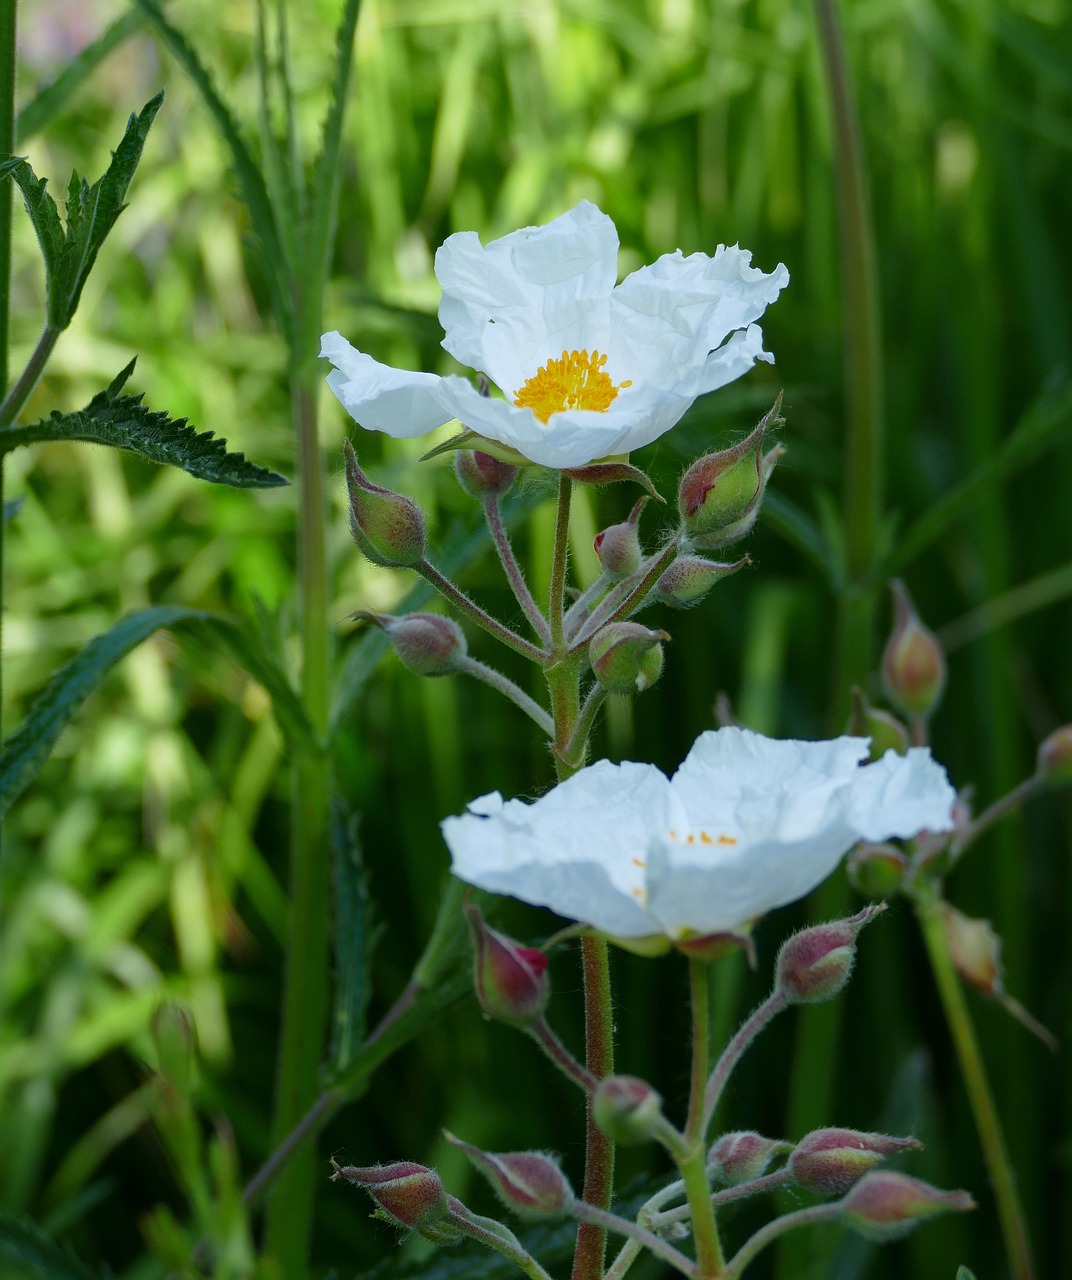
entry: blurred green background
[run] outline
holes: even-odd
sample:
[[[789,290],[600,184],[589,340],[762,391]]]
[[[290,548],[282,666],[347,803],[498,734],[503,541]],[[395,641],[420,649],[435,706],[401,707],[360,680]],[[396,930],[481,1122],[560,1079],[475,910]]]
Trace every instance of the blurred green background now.
[[[743,433],[784,388],[787,455],[771,487],[832,531],[843,503],[845,369],[830,111],[810,6],[796,0],[364,0],[326,324],[384,361],[444,372],[432,255],[447,233],[475,228],[485,240],[593,199],[619,226],[622,274],[663,253],[740,242],[765,271],[784,260],[793,282],[762,323],[777,363],[698,403],[682,425],[638,458],[667,496],[686,461]],[[1064,0],[847,0],[841,7],[869,174],[881,293],[888,545],[997,452],[1020,424],[1057,414],[1048,449],[975,491],[973,505],[898,569],[950,653],[950,686],[934,726],[934,752],[984,806],[1032,771],[1037,740],[1072,716],[1072,415],[1072,22]],[[267,1155],[286,893],[287,781],[280,738],[261,689],[196,643],[160,635],[136,650],[78,718],[8,824],[0,881],[0,1209],[32,1215],[88,1259],[131,1278],[154,1275],[138,1223],[160,1201],[183,1213],[183,1193],[151,1124],[149,1021],[166,995],[190,1009],[202,1057],[199,1103],[231,1124],[247,1175]],[[263,276],[222,145],[194,89],[142,28],[112,51],[59,113],[18,147],[58,191],[72,167],[96,175],[132,112],[163,85],[168,93],[124,212],[26,418],[82,404],[137,354],[136,390],[286,475],[294,472],[283,346],[270,321]],[[263,614],[292,661],[294,490],[225,491],[107,450],[55,446],[11,455],[5,496],[24,500],[8,531],[4,657],[8,732],[56,666],[127,610],[157,601]],[[911,913],[900,906],[865,937],[835,1061],[796,1051],[792,1017],[761,1041],[724,1104],[724,1124],[781,1135],[819,1099],[820,1121],[916,1133],[928,1143],[909,1171],[974,1193],[981,1209],[877,1252],[819,1230],[755,1267],[757,1277],[952,1277],[959,1262],[990,1278],[1006,1274],[978,1143]],[[448,859],[436,823],[482,791],[530,794],[553,778],[550,760],[523,719],[484,688],[453,680],[419,682],[385,657],[349,715],[338,778],[362,816],[361,843],[380,922],[371,1013],[381,1014],[401,988],[433,922]],[[775,502],[746,547],[754,562],[694,612],[659,619],[674,635],[658,690],[610,709],[596,736],[600,753],[676,766],[725,690],[742,722],[767,733],[813,737],[841,730],[846,690],[832,661],[833,598],[823,572],[791,539]],[[464,1004],[406,1049],[325,1132],[314,1258],[341,1277],[400,1262],[390,1231],[369,1225],[364,1202],[326,1181],[328,1153],[361,1164],[403,1157],[437,1164],[454,1192],[482,1208],[483,1193],[437,1136],[444,1124],[477,1144],[556,1147],[579,1182],[580,1103],[525,1043]],[[1072,1040],[1070,821],[1068,794],[1048,796],[989,836],[957,872],[949,894],[964,912],[990,918],[1003,938],[1007,987],[1068,1045]],[[1039,1276],[1072,1275],[1072,1073],[992,1003],[972,998],[1036,1246]],[[444,459],[415,465],[428,441],[396,442],[358,432],[325,391],[322,438],[333,478],[332,615],[342,656],[356,643],[345,617],[357,607],[391,611],[412,582],[363,562],[348,541],[340,444],[348,427],[373,478],[420,500],[439,544],[476,520]],[[681,963],[615,956],[621,1063],[683,1106],[686,983]],[[166,9],[203,55],[239,118],[255,132],[254,6],[236,0],[177,0]],[[20,100],[28,103],[123,6],[41,0],[21,10]],[[293,74],[301,134],[316,142],[337,6],[310,0],[291,9]],[[731,960],[720,970],[718,1017],[726,1034],[763,993],[779,938],[818,909],[803,905],[761,925],[757,974]],[[29,221],[16,209],[14,369],[39,333],[44,285]],[[534,475],[522,493],[533,514],[516,539],[539,593],[548,581],[552,488]],[[574,568],[590,576],[594,531],[625,516],[634,495],[613,485],[578,502]],[[483,603],[514,617],[490,554],[478,554],[460,576]],[[578,1036],[579,977],[566,954],[553,963],[566,1037]],[[534,938],[552,931],[547,916],[506,908],[504,923]],[[653,1166],[645,1152],[622,1159],[625,1180]],[[731,1220],[731,1236],[759,1220],[750,1210]],[[529,671],[501,664],[536,694]]]

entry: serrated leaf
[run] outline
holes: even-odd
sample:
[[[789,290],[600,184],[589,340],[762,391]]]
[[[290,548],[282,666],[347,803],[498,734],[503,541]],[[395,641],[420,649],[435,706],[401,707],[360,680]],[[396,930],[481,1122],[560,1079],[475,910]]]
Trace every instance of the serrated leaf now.
[[[202,480],[238,487],[275,487],[289,483],[284,477],[248,462],[243,453],[227,452],[225,439],[215,437],[211,431],[198,432],[184,419],[173,419],[164,411],[153,411],[142,403],[142,395],[120,394],[135,365],[132,360],[107,389],[95,396],[85,409],[69,413],[54,411],[49,418],[32,425],[12,428],[0,434],[0,454],[33,443],[64,441],[86,441],[126,450],[156,463],[175,466]]]
[[[0,1274],[14,1280],[99,1280],[99,1273],[93,1271],[31,1223],[0,1214]]]
[[[333,1070],[342,1071],[348,1066],[363,1043],[367,1030],[367,1013],[371,995],[371,958],[382,929],[375,921],[358,831],[358,816],[350,811],[340,799],[333,804],[331,827],[332,867],[334,890],[334,944],[336,964],[335,1002],[330,1060]]]
[[[20,189],[25,207],[37,236],[45,266],[48,295],[52,296],[54,279],[60,269],[67,241],[57,206],[47,188],[47,179],[38,178],[26,159],[12,158],[0,164],[0,178],[10,176]]]
[[[221,641],[242,667],[265,687],[284,733],[310,753],[320,750],[296,694],[280,671],[266,656],[258,652],[240,625],[220,615],[178,606],[156,606],[124,617],[108,631],[94,638],[54,675],[46,689],[33,703],[22,725],[4,743],[0,755],[0,817],[40,771],[61,732],[89,696],[98,689],[113,666],[158,629],[194,626]]]

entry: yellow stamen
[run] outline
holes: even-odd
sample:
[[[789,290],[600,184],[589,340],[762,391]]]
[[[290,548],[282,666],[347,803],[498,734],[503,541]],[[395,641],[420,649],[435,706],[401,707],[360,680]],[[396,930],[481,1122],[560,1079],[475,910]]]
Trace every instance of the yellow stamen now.
[[[539,368],[519,389],[514,400],[515,407],[530,407],[540,421],[546,423],[553,413],[570,409],[605,411],[616,398],[620,389],[631,386],[628,380],[615,385],[603,368],[608,358],[597,350],[590,353],[584,350],[563,351],[561,358],[552,358]]]

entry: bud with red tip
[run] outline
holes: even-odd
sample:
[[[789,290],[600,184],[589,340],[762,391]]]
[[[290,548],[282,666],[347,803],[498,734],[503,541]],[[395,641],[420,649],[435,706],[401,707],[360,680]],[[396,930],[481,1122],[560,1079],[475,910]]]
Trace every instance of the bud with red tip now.
[[[876,761],[882,758],[889,749],[900,755],[906,755],[910,745],[908,731],[904,724],[890,713],[876,708],[871,705],[862,691],[857,687],[851,691],[852,704],[846,733],[852,736],[868,737],[870,741],[870,760]]]
[[[885,909],[885,903],[870,905],[854,916],[805,929],[787,939],[780,949],[776,964],[775,990],[790,1004],[805,1004],[824,1002],[839,994],[849,980],[855,960],[856,938],[861,929]]]
[[[458,450],[454,455],[454,468],[459,484],[467,495],[481,501],[503,497],[512,486],[518,474],[519,468],[479,450]]]
[[[655,683],[661,673],[663,665],[662,642],[671,639],[666,631],[652,631],[638,623],[624,621],[609,624],[598,631],[589,644],[589,659],[595,678],[608,693],[621,695],[642,692]]]
[[[750,557],[745,556],[736,562],[726,563],[711,561],[699,556],[685,555],[678,557],[662,574],[656,582],[645,603],[663,604],[676,609],[688,608],[700,602],[717,583],[751,563]]]
[[[642,559],[642,551],[638,534],[638,524],[641,513],[649,500],[646,494],[636,502],[630,514],[624,522],[612,525],[597,534],[594,540],[594,548],[606,576],[613,580],[622,580],[638,569]]]
[[[483,1173],[504,1203],[522,1216],[537,1218],[558,1215],[569,1210],[575,1199],[572,1189],[555,1159],[548,1155],[536,1152],[494,1153],[485,1152],[445,1131],[447,1140],[462,1151],[476,1168]]]
[[[1039,746],[1037,760],[1038,773],[1048,783],[1056,786],[1072,782],[1072,725],[1065,725],[1052,732]]]
[[[848,878],[853,887],[862,895],[873,900],[890,897],[899,891],[904,881],[908,865],[907,859],[901,850],[888,843],[877,844],[862,842],[853,849],[847,860],[846,867]]]
[[[847,1190],[889,1156],[906,1150],[923,1148],[916,1138],[904,1138],[840,1128],[823,1128],[808,1134],[795,1148],[789,1158],[787,1167],[795,1183],[822,1194],[839,1194]]]
[[[660,1129],[665,1127],[661,1097],[653,1087],[641,1079],[626,1075],[606,1076],[599,1081],[592,1100],[592,1114],[597,1127],[616,1143],[627,1145],[643,1142],[655,1136]]]
[[[724,1134],[711,1146],[707,1159],[707,1172],[714,1180],[722,1184],[737,1185],[752,1181],[764,1175],[773,1159],[791,1148],[791,1144],[767,1138],[753,1131],[737,1131]]]
[[[873,1240],[891,1240],[906,1234],[923,1219],[945,1211],[968,1211],[975,1208],[975,1203],[965,1190],[942,1191],[914,1178],[896,1172],[880,1170],[868,1174],[858,1181],[840,1203],[846,1225]]]
[[[941,697],[946,679],[946,664],[944,654],[936,637],[921,621],[904,584],[896,579],[890,584],[894,602],[893,630],[885,648],[882,665],[883,682],[890,700],[906,715],[926,717],[932,713]]]
[[[413,501],[405,496],[373,484],[360,467],[354,450],[347,439],[344,443],[346,477],[350,507],[350,526],[352,535],[359,548],[372,563],[386,567],[413,567],[423,561],[426,543],[424,520],[419,509]]]
[[[474,903],[466,903],[464,910],[475,943],[474,984],[479,1005],[488,1017],[510,1026],[528,1028],[541,1019],[549,999],[550,989],[547,973],[548,959],[542,951],[524,946],[487,925],[479,908]]]
[[[461,628],[452,620],[441,615],[430,613],[416,613],[398,617],[361,610],[354,613],[352,618],[373,624],[387,633],[392,645],[405,667],[419,675],[431,677],[446,675],[459,670],[459,660],[467,655],[467,643]]]
[[[377,1205],[377,1215],[397,1226],[418,1231],[446,1221],[449,1213],[448,1201],[442,1182],[433,1170],[412,1162],[402,1162],[370,1167],[340,1166],[332,1159],[332,1181],[345,1180],[365,1189]]]

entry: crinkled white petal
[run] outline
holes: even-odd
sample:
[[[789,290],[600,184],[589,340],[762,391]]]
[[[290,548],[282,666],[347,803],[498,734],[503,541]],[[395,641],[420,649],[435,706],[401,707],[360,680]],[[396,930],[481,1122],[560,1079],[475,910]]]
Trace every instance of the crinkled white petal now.
[[[426,434],[454,416],[436,398],[442,381],[437,375],[395,369],[356,349],[336,331],[322,336],[320,355],[330,360],[336,369],[326,377],[329,387],[349,414],[365,429],[383,432],[395,438],[411,438]]]
[[[928,749],[912,747],[904,757],[889,749],[880,760],[860,770],[854,779],[849,815],[859,838],[868,841],[882,841],[892,837],[907,838],[926,830],[938,832],[951,830],[954,825],[952,812],[956,794],[943,769],[931,757]]]

